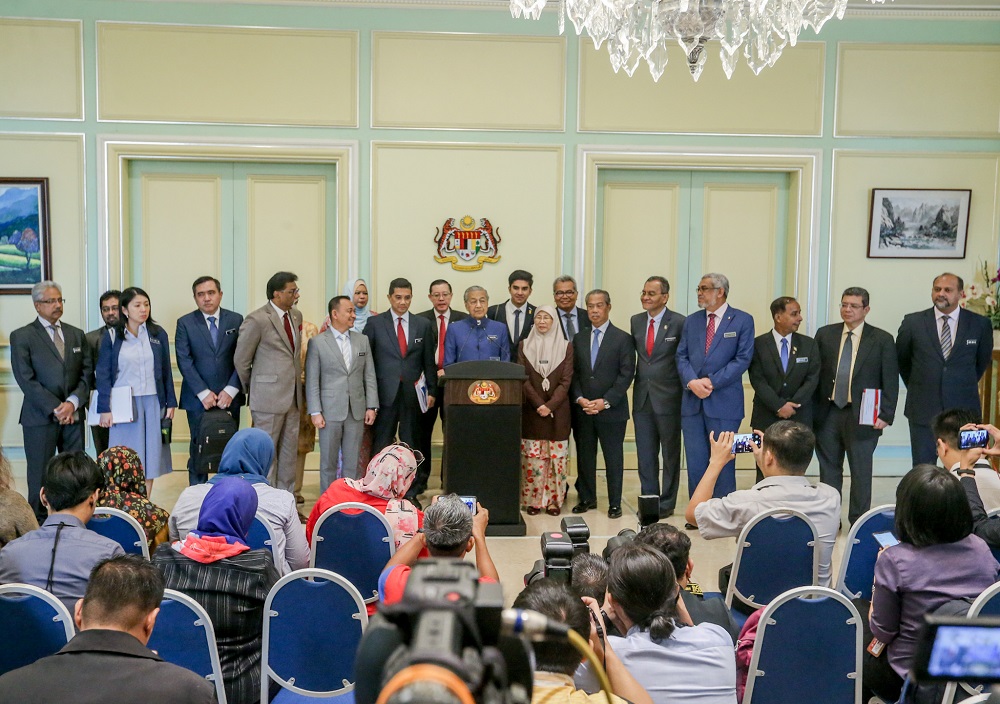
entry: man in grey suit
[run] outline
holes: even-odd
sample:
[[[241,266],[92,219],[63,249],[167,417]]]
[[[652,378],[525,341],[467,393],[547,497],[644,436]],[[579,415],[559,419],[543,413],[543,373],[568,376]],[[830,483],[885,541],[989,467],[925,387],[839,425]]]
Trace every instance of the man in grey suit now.
[[[121,295],[121,291],[112,289],[102,294],[99,300],[100,313],[104,324],[100,327],[86,333],[85,338],[90,349],[95,368],[102,336],[117,324],[119,315],[119,299]],[[92,425],[91,430],[95,453],[99,455],[109,447],[109,428],[105,428],[99,425]],[[96,380],[93,374],[88,380],[88,384],[91,390],[96,389]]]
[[[33,285],[31,294],[37,316],[33,322],[10,333],[11,366],[16,381],[24,396],[19,419],[22,428],[27,469],[28,500],[41,524],[47,513],[40,503],[39,494],[46,465],[57,452],[82,451],[84,447],[83,414],[80,409],[88,402],[89,381],[93,373],[93,360],[83,330],[60,322],[64,301],[59,283],[46,280]]]
[[[295,483],[300,408],[304,402],[301,379],[300,346],[302,315],[294,306],[299,298],[296,275],[289,272],[277,272],[267,282],[268,303],[247,315],[240,327],[234,361],[244,393],[248,396],[253,425],[269,434],[275,444],[276,454],[268,479],[272,485],[291,492]]]
[[[331,326],[327,331],[315,337],[307,348],[306,365],[306,391],[307,407],[313,424],[319,431],[320,453],[320,489],[323,493],[336,478],[338,455],[343,452],[343,475],[347,478],[357,479],[358,459],[364,426],[374,424],[378,402],[378,393],[373,358],[367,337],[352,330],[356,316],[352,299],[346,296],[336,296],[329,301],[328,310]]]

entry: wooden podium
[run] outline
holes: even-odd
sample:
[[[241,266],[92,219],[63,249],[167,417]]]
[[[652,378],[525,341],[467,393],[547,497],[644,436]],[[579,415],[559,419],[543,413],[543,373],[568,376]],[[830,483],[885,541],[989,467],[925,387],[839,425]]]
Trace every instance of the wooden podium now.
[[[522,397],[522,385],[526,377],[523,367],[514,363],[494,361],[471,361],[453,364],[444,369],[444,403],[446,408],[444,428],[444,450],[442,462],[442,484],[445,492],[476,496],[480,504],[489,510],[490,518],[487,534],[501,536],[525,536],[526,527],[520,513],[520,448]]]

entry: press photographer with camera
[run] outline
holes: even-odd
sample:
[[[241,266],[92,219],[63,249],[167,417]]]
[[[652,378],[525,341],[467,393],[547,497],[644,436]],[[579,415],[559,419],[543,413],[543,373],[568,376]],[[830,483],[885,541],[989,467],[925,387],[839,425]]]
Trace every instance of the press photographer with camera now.
[[[565,624],[588,639],[598,658],[603,661],[614,696],[610,698],[611,704],[623,704],[622,699],[638,704],[652,704],[651,697],[626,668],[603,634],[603,624],[596,600],[587,598],[587,605],[566,584],[543,578],[527,586],[514,601],[514,608],[535,611],[553,621]],[[575,686],[573,676],[581,662],[581,655],[567,640],[548,639],[534,643],[535,666],[533,676],[532,704],[608,704],[608,700],[603,693],[588,694]]]
[[[464,558],[466,554],[474,551],[476,564],[481,581],[501,582],[486,543],[486,530],[489,520],[489,511],[477,502],[475,516],[470,510],[468,505],[456,494],[439,495],[425,512],[422,530],[402,546],[387,563],[379,579],[379,595],[382,602],[392,604],[401,600],[412,567],[426,545],[431,557],[447,557]]]

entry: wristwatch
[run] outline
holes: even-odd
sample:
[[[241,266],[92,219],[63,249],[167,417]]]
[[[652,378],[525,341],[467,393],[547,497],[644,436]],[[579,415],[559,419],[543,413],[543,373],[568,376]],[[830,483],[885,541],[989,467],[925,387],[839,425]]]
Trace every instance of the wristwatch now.
[[[610,403],[605,400],[604,403],[604,409],[606,410],[610,409],[611,406]]]

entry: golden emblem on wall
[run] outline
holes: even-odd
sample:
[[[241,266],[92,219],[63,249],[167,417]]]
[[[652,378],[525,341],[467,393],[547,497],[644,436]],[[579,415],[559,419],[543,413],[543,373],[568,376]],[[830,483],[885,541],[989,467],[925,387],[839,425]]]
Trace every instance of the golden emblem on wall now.
[[[469,399],[475,404],[485,405],[494,403],[500,399],[500,388],[495,382],[484,380],[474,381],[469,387],[468,392]]]
[[[495,263],[500,260],[499,247],[501,240],[498,227],[495,231],[487,218],[480,218],[478,228],[473,217],[466,215],[457,224],[454,218],[447,219],[442,228],[436,228],[434,240],[437,245],[436,261],[440,263],[451,263],[453,269],[460,271],[475,271],[483,269],[483,263]]]

